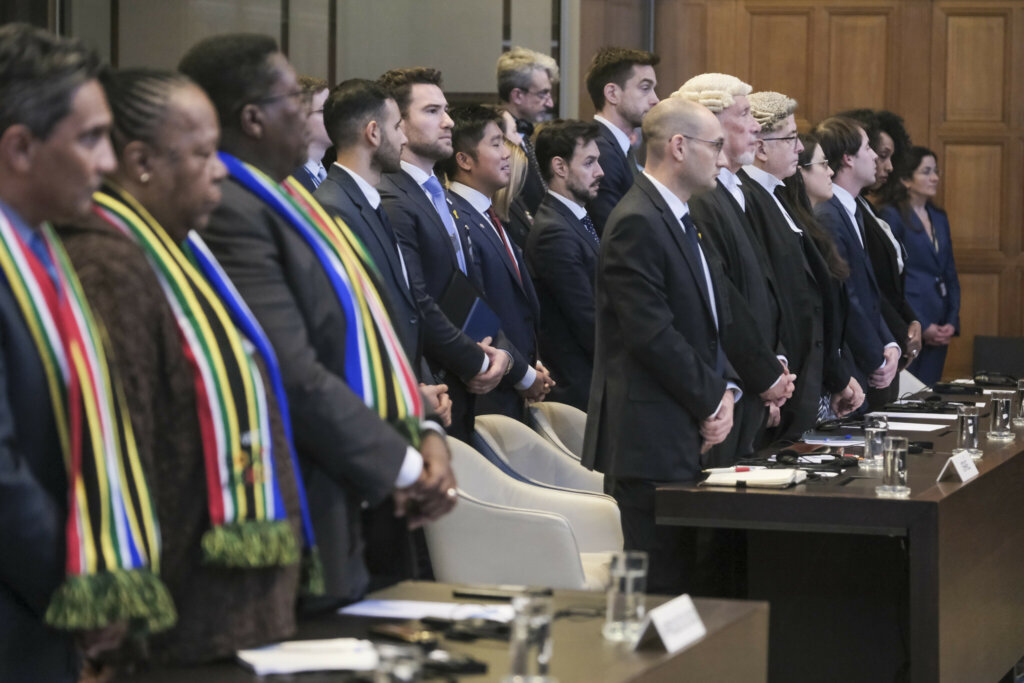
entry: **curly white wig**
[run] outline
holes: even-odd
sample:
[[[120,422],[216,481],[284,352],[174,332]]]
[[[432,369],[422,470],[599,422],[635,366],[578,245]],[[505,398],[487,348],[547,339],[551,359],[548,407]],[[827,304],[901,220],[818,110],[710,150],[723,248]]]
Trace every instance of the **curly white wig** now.
[[[748,84],[731,75],[720,73],[706,73],[691,78],[678,89],[672,96],[685,98],[703,105],[716,114],[732,105],[736,96],[745,96],[751,93],[752,87]]]
[[[776,130],[779,125],[795,112],[797,105],[797,101],[781,93],[770,91],[751,93],[748,98],[751,108],[751,112],[756,121],[760,124],[762,133],[768,133]]]

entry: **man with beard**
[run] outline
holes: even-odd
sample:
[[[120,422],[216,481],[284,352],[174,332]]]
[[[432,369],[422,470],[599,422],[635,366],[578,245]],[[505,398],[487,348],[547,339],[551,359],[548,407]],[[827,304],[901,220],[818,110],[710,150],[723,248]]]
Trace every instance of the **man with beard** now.
[[[551,393],[550,399],[586,410],[593,366],[594,324],[594,280],[600,241],[591,218],[583,206],[596,197],[604,174],[599,161],[598,139],[601,135],[599,124],[572,120],[559,120],[542,127],[536,137],[536,155],[549,190],[539,208],[526,247],[526,261],[537,291],[541,307],[541,319],[538,336],[541,356],[548,364],[557,383]]]
[[[452,120],[447,113],[447,102],[441,87],[441,73],[425,66],[390,70],[377,81],[387,88],[398,105],[407,142],[401,153],[400,168],[392,173],[383,173],[379,187],[384,208],[393,227],[422,316],[424,335],[424,356],[434,377],[448,387],[452,405],[449,434],[467,442],[473,431],[475,395],[493,391],[511,363],[511,355],[488,345],[479,345],[451,322],[438,306],[451,280],[457,273],[466,277],[481,292],[484,287],[479,269],[471,253],[471,241],[467,231],[459,229],[452,215],[448,193],[433,171],[434,164],[452,155]]]
[[[600,49],[592,60],[585,79],[587,89],[596,110],[594,120],[601,125],[598,143],[601,165],[604,173],[597,196],[589,200],[587,208],[594,222],[596,232],[600,234],[611,211],[632,185],[634,178],[640,171],[630,137],[641,125],[643,117],[659,100],[655,92],[657,82],[654,67],[660,61],[657,55],[641,50],[612,47]]]
[[[706,463],[710,466],[732,465],[735,459],[748,454],[759,445],[765,427],[778,422],[778,409],[793,392],[795,376],[789,372],[780,335],[780,305],[772,268],[763,249],[754,236],[744,209],[744,201],[736,173],[753,159],[759,126],[751,115],[747,99],[751,86],[728,74],[707,73],[690,78],[673,96],[700,103],[714,113],[722,127],[725,143],[722,149],[727,164],[720,169],[712,192],[696,197],[690,204],[694,222],[722,264],[729,282],[723,284],[723,295],[729,296],[732,319],[722,324],[722,340],[727,355],[743,381],[745,399],[736,406],[735,427],[727,440],[710,454]]]

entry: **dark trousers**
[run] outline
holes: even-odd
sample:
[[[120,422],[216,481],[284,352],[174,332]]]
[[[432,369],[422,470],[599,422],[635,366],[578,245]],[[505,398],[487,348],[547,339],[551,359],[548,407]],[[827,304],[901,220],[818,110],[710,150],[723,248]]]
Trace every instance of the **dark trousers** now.
[[[626,550],[643,550],[649,555],[647,592],[674,595],[685,593],[705,596],[728,597],[746,597],[746,533],[732,530],[708,529],[655,524],[655,489],[659,484],[651,481],[620,479],[612,482],[608,489],[619,505]]]

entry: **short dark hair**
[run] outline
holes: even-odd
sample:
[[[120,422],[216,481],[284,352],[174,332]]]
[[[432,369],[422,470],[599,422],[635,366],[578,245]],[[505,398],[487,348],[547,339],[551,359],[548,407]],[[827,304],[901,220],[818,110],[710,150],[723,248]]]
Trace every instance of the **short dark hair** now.
[[[392,99],[391,92],[371,80],[354,78],[344,81],[333,88],[324,104],[324,123],[328,136],[338,151],[346,149],[357,143],[362,132],[370,121],[376,119],[381,122],[387,100]]]
[[[78,40],[57,37],[41,29],[22,23],[0,26],[0,135],[13,125],[25,125],[35,137],[42,139],[49,137],[56,125],[70,113],[72,100],[79,87],[98,76],[101,65],[98,55]]]
[[[551,168],[551,161],[556,157],[560,157],[569,162],[573,156],[578,143],[585,145],[600,136],[599,124],[592,121],[587,122],[573,119],[558,119],[542,126],[537,133],[534,142],[535,153],[541,174],[545,181],[550,181],[553,175]]]
[[[176,72],[141,68],[120,70],[107,69],[101,74],[100,79],[113,115],[111,138],[116,152],[120,154],[128,143],[136,140],[152,144],[157,141],[160,128],[166,118],[170,97],[173,91],[194,84],[186,75]]]
[[[880,144],[880,134],[881,130],[878,117],[875,111],[867,108],[862,108],[843,112],[837,115],[857,122],[865,132],[868,138],[868,142],[870,147],[877,152]]]
[[[653,53],[642,50],[614,47],[603,47],[594,55],[585,77],[586,87],[596,110],[601,110],[605,104],[604,87],[609,83],[614,83],[620,87],[624,87],[627,80],[631,77],[633,69],[636,65],[655,66],[660,62],[660,57]]]
[[[392,69],[379,76],[377,83],[389,89],[397,104],[402,117],[407,117],[412,88],[416,84],[427,84],[442,87],[442,74],[437,68],[421,67],[413,67]]]
[[[883,110],[876,113],[880,129],[892,138],[894,145],[893,157],[894,165],[899,163],[900,157],[907,153],[912,145],[911,138],[906,129],[902,117],[895,113],[887,110]]]
[[[454,122],[452,133],[453,154],[449,157],[438,162],[438,168],[451,180],[458,168],[455,156],[460,152],[468,154],[475,159],[477,146],[483,138],[485,130],[488,124],[494,122],[501,130],[502,126],[501,114],[496,110],[477,104],[472,104],[452,108],[449,113]]]
[[[862,126],[856,121],[847,117],[834,116],[821,121],[813,130],[833,171],[837,172],[842,166],[844,155],[856,155],[860,148]]]
[[[909,202],[909,192],[901,181],[912,179],[917,169],[921,164],[925,157],[930,156],[938,161],[938,157],[933,150],[922,146],[910,146],[894,165],[894,171],[891,176],[891,181],[881,188],[880,195],[880,202],[882,206],[893,206],[898,209],[906,224],[915,230],[919,231],[924,228],[918,228],[916,223],[910,218],[911,210]],[[937,208],[933,201],[929,200],[929,204]]]
[[[278,76],[269,63],[269,58],[280,51],[274,38],[266,35],[238,33],[215,35],[200,41],[187,51],[178,65],[179,70],[194,80],[209,96],[217,112],[221,127],[226,130],[238,130],[240,126],[240,114],[242,107],[266,95]]]

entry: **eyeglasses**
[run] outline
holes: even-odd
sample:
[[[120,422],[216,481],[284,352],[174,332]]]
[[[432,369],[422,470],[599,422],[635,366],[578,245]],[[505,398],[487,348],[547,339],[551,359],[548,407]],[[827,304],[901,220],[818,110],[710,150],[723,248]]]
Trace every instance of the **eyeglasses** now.
[[[269,95],[252,100],[250,103],[259,105],[273,103],[273,102],[285,99],[299,99],[303,98],[303,94],[302,89],[290,92],[276,95]]]
[[[791,143],[794,149],[797,147],[798,139],[799,139],[798,134],[794,134],[790,136],[780,137],[761,138],[765,141],[786,141]]]
[[[814,161],[805,163],[800,165],[803,168],[811,168],[817,165],[821,165],[823,167],[829,164],[829,160],[827,158],[820,161]]]
[[[708,140],[684,134],[683,137],[687,139],[702,142],[712,146],[716,152],[716,153],[721,152],[724,146],[724,138],[720,138],[716,140]]]
[[[543,89],[545,90],[535,91],[529,90],[523,91],[528,94],[536,96],[539,100],[546,100],[552,97],[552,89]]]

